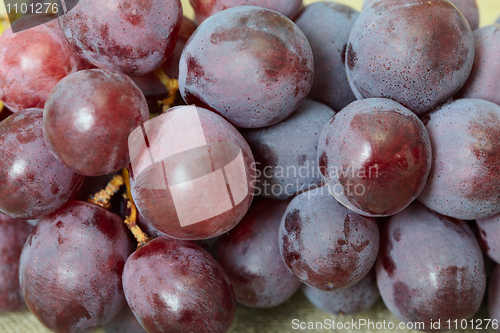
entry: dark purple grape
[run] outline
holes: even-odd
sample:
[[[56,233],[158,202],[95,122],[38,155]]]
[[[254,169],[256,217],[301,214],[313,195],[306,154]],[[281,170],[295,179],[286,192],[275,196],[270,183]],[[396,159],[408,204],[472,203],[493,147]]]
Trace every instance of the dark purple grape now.
[[[130,75],[141,75],[152,71],[161,65],[174,49],[183,14],[181,0],[151,0],[147,1],[127,0],[112,3],[89,0],[79,0],[76,6],[59,18],[60,25],[68,41],[80,56],[98,67],[108,69]]]
[[[166,237],[159,237],[145,245],[130,256],[125,265],[123,276],[123,285],[128,304],[141,324],[149,333],[165,332],[183,332],[209,333],[227,332],[232,322],[236,308],[235,296],[229,280],[220,266],[205,250],[190,242],[177,240]]]
[[[143,94],[130,78],[125,75],[101,69],[92,69],[78,72],[61,80],[51,92],[45,106],[43,120],[44,137],[50,150],[59,160],[79,173],[88,176],[96,176],[110,174],[119,170],[129,163],[128,144],[128,135],[137,127],[149,119],[149,110]]]
[[[13,23],[21,31],[14,33],[9,26],[0,36],[0,94],[0,99],[14,112],[29,108],[43,108],[50,90],[64,77],[79,70],[90,68],[89,64],[75,54],[60,29],[56,20],[47,22],[48,15],[34,15],[20,18]],[[27,25],[31,25],[46,22],[29,29],[23,30]]]
[[[313,56],[309,43],[300,29],[291,21],[281,14],[264,8],[249,6],[240,6],[227,9],[212,16],[200,24],[187,43],[182,54],[179,67],[179,85],[181,94],[187,104],[192,104],[216,111],[236,127],[253,128],[268,126],[279,122],[287,117],[296,109],[309,93],[313,78]]]
[[[203,22],[206,18],[219,12],[236,6],[257,6],[276,11],[292,19],[298,13],[302,6],[302,0],[189,0],[189,1],[195,12],[195,18],[198,23]]]
[[[500,97],[498,93],[500,86],[500,80],[498,79],[500,71],[500,64],[498,60],[498,55],[500,52],[500,24],[496,24],[483,27],[474,31],[475,45],[475,56],[474,65],[470,76],[463,89],[459,92],[458,96],[462,98],[475,98],[487,100],[500,105]]]
[[[122,309],[117,316],[115,316],[111,322],[106,326],[102,329],[106,333],[147,333],[144,329],[140,324],[133,313],[130,309],[128,305],[125,305]]]
[[[250,205],[254,191],[253,183],[255,178],[254,161],[252,153],[244,138],[231,124],[215,113],[195,106],[179,106],[171,109],[134,130],[129,138],[131,161],[131,188],[133,197],[138,209],[145,219],[160,231],[173,238],[196,240],[215,237],[232,229],[243,217]]]
[[[413,112],[396,102],[386,99],[364,99],[352,103],[337,114],[324,128],[321,134],[318,149],[318,163],[320,171],[331,194],[342,204],[356,213],[368,216],[386,216],[394,214],[402,210],[415,200],[424,187],[431,167],[431,147],[428,134],[424,125]]]
[[[314,58],[314,78],[312,87],[308,97],[323,103],[329,106],[335,110],[340,110],[356,99],[349,85],[346,74],[345,65],[345,54],[350,33],[355,20],[359,17],[359,12],[348,6],[339,3],[328,1],[321,1],[307,5],[295,22],[304,33],[310,43]]]
[[[500,106],[487,101],[476,99],[461,99],[448,104],[429,114],[426,125],[430,138],[433,151],[433,161],[427,184],[419,198],[422,203],[438,213],[456,218],[469,220],[487,218],[500,212]]]
[[[498,323],[500,322],[500,266],[496,265],[491,276],[489,281],[488,292],[488,308],[491,320],[496,322],[496,327],[493,327],[497,333],[499,329]]]
[[[377,273],[377,283],[382,297],[389,310],[400,320],[406,322],[423,322],[427,331],[431,328],[429,323],[440,320],[443,328],[448,319],[452,321],[470,318],[480,307],[486,287],[486,277],[483,257],[475,236],[466,222],[442,216],[415,202],[403,211],[392,217],[385,226],[381,235],[381,247],[376,267]]]
[[[19,283],[19,263],[21,252],[26,240],[33,230],[33,226],[25,221],[11,218],[1,213],[0,214],[0,314],[5,312],[18,311],[25,308],[24,300]]]
[[[132,250],[132,243],[128,232],[119,216],[111,213],[96,205],[78,201],[72,201],[57,212],[41,220],[33,233],[28,239],[21,255],[19,275],[21,287],[28,307],[42,323],[50,329],[57,332],[86,332],[95,330],[109,323],[125,304],[122,286],[122,273],[125,262]]]
[[[472,30],[476,30],[479,26],[479,12],[476,0],[448,0],[452,3],[457,7],[467,20]],[[363,7],[366,7],[377,0],[364,0]]]
[[[295,274],[299,280],[313,287],[327,291],[349,287],[360,281],[370,270],[375,262],[379,246],[379,230],[374,218],[364,217],[352,212],[337,202],[328,192],[324,186],[298,195],[290,203],[281,222],[279,238],[281,255],[291,272]]]
[[[50,152],[46,146],[43,136],[42,127],[43,109],[29,109],[19,113],[15,113],[0,123],[0,211],[12,217],[27,219],[38,219],[55,211],[65,204],[76,193],[85,178],[78,174],[58,161]]]
[[[303,285],[302,290],[305,295],[311,303],[321,310],[336,315],[346,315],[358,313],[366,310],[372,307],[380,297],[376,281],[376,276],[375,271],[373,268],[363,279],[350,287],[331,291],[323,291],[307,285]]]
[[[287,201],[261,200],[252,206],[241,222],[226,236],[222,239],[219,249],[217,259],[228,276],[233,286],[237,301],[246,306],[260,308],[265,308],[277,306],[289,299],[301,285],[300,281],[290,272],[281,257],[278,241],[281,220],[288,205]]]
[[[483,219],[479,219],[476,221],[479,232],[480,240],[480,244],[483,250],[488,256],[490,258],[498,264],[500,261],[500,214],[487,218]]]
[[[306,99],[292,115],[275,125],[257,129],[242,130],[242,133],[254,153],[257,169],[256,195],[281,200],[289,199],[298,193],[321,185],[322,180],[317,168],[316,155],[320,133],[327,122],[335,113],[332,109],[320,103]]]
[[[453,96],[465,83],[471,71],[474,58],[474,39],[469,24],[456,7],[446,0],[381,0],[373,3],[364,9],[354,24],[348,43],[346,57],[346,70],[352,90],[358,98],[381,97],[393,99],[419,115],[423,114]]]

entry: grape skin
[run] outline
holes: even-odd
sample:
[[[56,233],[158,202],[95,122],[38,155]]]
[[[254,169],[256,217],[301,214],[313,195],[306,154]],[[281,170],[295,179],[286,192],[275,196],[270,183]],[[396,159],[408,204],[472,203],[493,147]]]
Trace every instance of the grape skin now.
[[[379,230],[374,218],[364,217],[352,212],[333,199],[324,186],[323,187],[297,195],[289,204],[281,222],[279,238],[281,255],[291,272],[304,283],[316,288],[326,291],[349,287],[361,280],[370,270],[375,262],[379,246]]]
[[[30,224],[25,221],[14,219],[0,213],[0,314],[7,312],[23,310],[25,307],[24,299],[21,292],[18,273],[19,269],[19,261],[22,249],[28,237],[34,229]]]
[[[500,263],[500,213],[491,217],[483,219],[479,219],[476,221],[479,232],[480,240],[480,244],[483,250],[488,256],[491,259],[497,263]]]
[[[78,5],[64,15],[59,17],[59,23],[66,38],[77,54],[99,68],[103,68],[130,75],[142,75],[152,71],[161,65],[174,49],[183,15],[181,0],[154,0],[146,1],[130,0],[107,2],[98,2],[91,0],[79,0]]]
[[[295,22],[304,33],[311,45],[314,58],[314,78],[312,87],[308,97],[325,104],[335,110],[341,110],[356,99],[351,89],[347,79],[345,67],[345,55],[348,41],[351,30],[355,21],[359,15],[359,12],[348,6],[330,1],[320,1],[306,6]]]
[[[52,153],[63,163],[81,174],[88,176],[98,176],[114,173],[129,164],[128,143],[128,137],[132,130],[149,119],[149,111],[145,97],[140,90],[128,76],[107,70],[97,69],[92,69],[78,72],[61,80],[51,92],[45,105],[43,119],[43,131],[47,145]]]
[[[130,236],[119,216],[109,212],[96,205],[78,201],[72,201],[57,212],[41,220],[33,233],[28,239],[21,255],[19,273],[21,286],[27,305],[43,325],[56,332],[86,332],[95,330],[109,323],[125,304],[122,286],[122,274],[124,265],[133,248]]]
[[[113,320],[106,326],[102,329],[106,333],[146,333],[146,332],[135,317],[127,303],[122,309],[117,316],[115,316]]]
[[[433,159],[431,171],[426,185],[419,198],[422,203],[438,213],[460,219],[469,220],[487,218],[500,212],[500,156],[500,106],[487,101],[476,99],[460,99],[446,105],[428,114],[426,127],[428,131],[433,151]]]
[[[363,10],[354,25],[348,43],[346,57],[346,69],[350,85],[357,98],[381,97],[395,100],[420,116],[452,97],[465,83],[472,69],[474,57],[474,38],[469,25],[461,13],[448,0],[385,0],[375,2]]]
[[[442,216],[415,202],[406,209],[390,218],[382,231],[380,251],[376,266],[378,288],[386,306],[399,320],[406,322],[424,322],[426,331],[430,329],[430,322],[453,320],[467,319],[473,316],[480,307],[486,289],[486,276],[483,256],[476,239],[466,222]]]
[[[305,100],[292,115],[277,124],[263,128],[242,130],[241,132],[247,141],[254,154],[259,177],[256,183],[256,195],[279,200],[286,200],[294,196],[298,193],[321,185],[321,176],[317,170],[316,154],[320,133],[327,122],[335,113],[332,109],[320,103],[309,100]]]
[[[306,37],[294,23],[279,13],[258,7],[248,6],[238,6],[220,12],[210,17],[199,26],[188,41],[182,54],[179,66],[179,84],[180,92],[185,102],[216,111],[235,126],[245,128],[256,128],[268,126],[279,122],[289,116],[300,104],[310,91],[313,78],[313,55]]]
[[[159,237],[144,246],[131,255],[126,262],[123,277],[123,285],[127,302],[141,324],[149,333],[165,332],[189,332],[206,333],[227,332],[232,322],[236,308],[235,296],[229,280],[220,266],[205,250],[190,242],[177,240],[166,237]]]
[[[282,217],[289,202],[264,199],[253,205],[243,219],[236,227],[223,237],[219,247],[217,260],[225,271],[232,283],[238,303],[255,308],[265,308],[277,306],[289,299],[301,285],[300,281],[290,272],[281,257],[277,240]]]
[[[46,145],[43,137],[42,124],[43,109],[29,109],[11,115],[0,124],[0,180],[0,211],[12,217],[27,219],[38,219],[56,211],[75,195],[85,178],[71,169],[65,166],[52,155]]]
[[[14,33],[9,26],[0,36],[0,94],[0,98],[9,109],[14,112],[30,108],[43,108],[50,90],[64,77],[83,69],[91,68],[91,65],[86,62],[75,53],[67,42],[59,27],[55,15],[51,21],[46,22],[48,15],[25,16],[13,22],[19,29],[35,24],[47,22],[30,29]]]

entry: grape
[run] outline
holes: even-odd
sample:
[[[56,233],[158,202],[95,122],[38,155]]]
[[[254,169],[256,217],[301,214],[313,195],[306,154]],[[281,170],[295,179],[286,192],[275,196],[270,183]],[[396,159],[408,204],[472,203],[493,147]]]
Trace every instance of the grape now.
[[[345,65],[345,55],[349,36],[353,25],[360,13],[348,6],[330,1],[321,1],[308,5],[295,21],[298,26],[304,33],[310,43],[314,58],[314,79],[312,87],[308,97],[323,103],[336,110],[340,110],[356,99],[349,85],[346,74]]]
[[[190,240],[211,238],[222,234],[233,228],[243,217],[250,205],[254,191],[253,183],[255,176],[253,155],[248,145],[239,132],[220,116],[208,110],[193,106],[179,106],[171,109],[133,131],[129,139],[132,163],[131,171],[131,189],[133,197],[139,211],[147,221],[160,231],[171,237]]]
[[[319,135],[326,122],[336,113],[328,107],[318,102],[305,100],[291,116],[277,124],[267,127],[256,129],[243,130],[242,133],[248,142],[255,156],[259,179],[256,183],[256,195],[276,199],[285,200],[294,196],[299,192],[321,185],[321,176],[317,170],[316,157]]]
[[[476,30],[479,26],[479,12],[476,0],[448,0],[452,3],[457,7],[467,20],[472,30]],[[364,0],[363,7],[366,7],[377,0]]]
[[[129,157],[127,148],[128,138],[133,129],[149,119],[149,113],[146,101],[139,88],[125,75],[101,69],[92,69],[78,72],[61,80],[51,92],[45,106],[43,124],[44,135],[47,145],[51,151],[59,160],[79,173],[88,176],[96,176],[110,174],[119,170],[129,163]]]
[[[167,58],[165,62],[162,66],[162,68],[167,75],[171,78],[179,78],[179,66],[181,55],[186,43],[190,37],[194,32],[198,26],[194,22],[187,18],[183,17],[182,23],[180,28],[177,42],[174,50],[171,56]]]
[[[193,243],[163,237],[159,237],[142,247],[129,257],[125,265],[123,276],[123,285],[127,301],[131,309],[147,332],[195,332],[199,333],[208,332],[225,332],[229,329],[236,310],[236,301],[230,281],[215,260],[205,251]]]
[[[352,90],[358,98],[381,97],[393,99],[419,115],[423,114],[453,96],[465,83],[471,71],[474,58],[474,40],[472,32],[463,15],[447,0],[385,0],[375,2],[363,10],[354,25],[348,43],[346,57],[346,70]]]
[[[80,56],[98,67],[108,69],[130,75],[141,75],[152,71],[161,65],[173,51],[183,15],[181,0],[151,0],[147,1],[129,0],[110,2],[96,2],[92,0],[78,0],[78,5],[64,15],[59,17],[59,23],[69,43]]]
[[[302,7],[302,0],[189,0],[189,1],[193,8],[195,13],[195,18],[198,23],[202,22],[210,16],[227,9],[237,6],[257,6],[276,11],[292,19]]]
[[[14,34],[11,27],[7,28],[0,36],[0,99],[14,112],[29,108],[43,108],[49,92],[62,78],[79,70],[90,68],[89,64],[79,57],[75,53],[65,39],[55,19],[46,23],[47,20],[57,18],[47,15],[32,15],[23,17],[15,21],[12,25],[21,30],[34,24],[41,24],[29,29]]]
[[[433,151],[433,157],[432,168],[426,185],[419,198],[422,203],[438,213],[456,218],[469,220],[487,218],[500,212],[500,145],[500,106],[487,101],[476,99],[461,99],[448,104],[430,114],[426,125],[430,138]]]
[[[332,198],[324,186],[298,195],[290,203],[281,222],[279,238],[281,255],[290,270],[303,282],[313,287],[326,291],[350,287],[362,279],[370,270],[376,260],[379,244],[379,232],[377,224],[373,218],[363,217],[350,211]]]
[[[336,315],[346,315],[358,313],[371,308],[380,297],[376,282],[375,270],[373,268],[364,278],[352,286],[347,288],[330,291],[323,291],[307,285],[303,285],[302,290],[305,295],[312,304],[323,311]]]
[[[498,264],[500,261],[500,214],[496,215],[488,218],[476,220],[479,231],[480,239],[480,243],[483,250],[488,256]]]
[[[470,76],[463,89],[459,92],[458,97],[465,98],[475,98],[487,100],[500,105],[500,98],[498,94],[500,87],[498,76],[500,72],[500,64],[498,61],[498,55],[500,51],[500,25],[496,24],[483,27],[474,31],[475,45],[475,56],[474,65]]]
[[[406,322],[421,322],[425,324],[425,330],[429,332],[431,322],[441,321],[441,325],[449,320],[453,321],[470,318],[480,307],[486,287],[486,277],[483,257],[475,236],[464,221],[448,218],[431,211],[416,201],[406,209],[391,218],[382,231],[380,251],[376,266],[378,288],[386,306],[399,320]]]
[[[20,286],[18,273],[19,269],[19,259],[26,240],[33,230],[33,227],[25,221],[21,220],[17,220],[0,213],[0,314],[5,312],[16,311],[24,309],[25,305]]]
[[[396,102],[386,99],[365,99],[354,102],[340,112],[326,125],[321,134],[318,149],[318,166],[331,194],[342,204],[356,213],[368,216],[386,216],[394,214],[405,208],[417,197],[424,187],[431,167],[431,148],[428,134],[423,123],[408,109]]]
[[[252,206],[239,225],[222,239],[218,253],[218,261],[232,282],[237,301],[246,306],[260,308],[274,307],[281,304],[291,297],[300,286],[300,282],[288,269],[281,257],[277,240],[279,235],[279,229],[282,217],[288,205],[285,201],[262,200]]]
[[[57,212],[41,220],[28,240],[21,254],[19,275],[21,287],[28,307],[42,323],[50,329],[57,332],[85,332],[95,330],[109,323],[125,304],[121,279],[124,265],[127,258],[132,251],[132,245],[128,232],[119,216],[111,213],[96,205],[78,201],[72,201]]]
[[[313,55],[306,37],[294,23],[284,16],[274,11],[252,6],[240,6],[227,9],[212,16],[200,24],[187,43],[182,54],[179,66],[179,86],[182,97],[187,103],[214,110],[224,117],[236,127],[253,128],[268,126],[279,122],[289,116],[307,96],[311,87],[313,78]]]
[[[76,173],[59,162],[50,152],[46,146],[43,136],[42,127],[43,110],[39,109],[28,109],[10,116],[0,124],[0,180],[0,211],[12,217],[27,219],[37,219],[54,212],[66,203],[76,192],[82,184],[84,177]]]
[[[116,317],[106,326],[103,329],[105,333],[144,333],[146,332],[135,317],[128,305],[125,305]]]
[[[491,276],[489,281],[488,294],[488,307],[490,318],[498,324],[500,320],[500,266],[496,265]],[[498,325],[494,328],[498,333]]]

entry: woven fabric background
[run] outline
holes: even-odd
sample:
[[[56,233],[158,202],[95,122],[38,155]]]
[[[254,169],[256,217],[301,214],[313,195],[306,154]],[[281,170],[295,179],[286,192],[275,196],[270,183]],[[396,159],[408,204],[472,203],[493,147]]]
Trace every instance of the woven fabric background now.
[[[338,322],[347,322],[363,320],[370,321],[374,323],[393,322],[397,328],[399,322],[385,307],[381,299],[372,309],[353,316],[334,316],[317,309],[309,303],[300,290],[291,299],[281,306],[271,309],[258,310],[239,306],[235,320],[230,331],[232,333],[268,333],[305,332],[302,330],[295,330],[291,322],[295,319],[301,322],[310,323],[322,322],[326,320],[334,320]],[[23,312],[0,315],[0,333],[45,333],[50,331],[40,324],[30,312]],[[500,0],[477,0],[480,10],[481,26],[493,23],[500,14]],[[341,332],[345,333],[356,332],[360,333],[387,332],[392,330],[360,328],[356,329],[342,329],[336,330],[330,329],[304,330],[309,332]],[[338,2],[346,4],[360,10],[363,0],[335,0]],[[495,332],[491,328],[487,330],[481,329],[470,329],[470,322],[469,329],[461,329],[453,331],[466,333],[481,332]],[[186,16],[193,18],[193,12],[189,4],[189,0],[182,0]],[[488,318],[487,309],[483,306],[475,318]],[[402,333],[419,332],[415,330],[397,330]],[[0,6],[0,14],[6,11],[3,2]],[[305,5],[318,0],[304,0]],[[103,333],[102,329],[99,333]]]

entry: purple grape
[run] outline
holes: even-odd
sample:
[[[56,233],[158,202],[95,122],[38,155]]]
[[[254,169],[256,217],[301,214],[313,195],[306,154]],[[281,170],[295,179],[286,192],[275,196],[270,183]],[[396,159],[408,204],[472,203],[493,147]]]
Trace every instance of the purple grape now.
[[[171,109],[136,129],[129,138],[132,162],[131,187],[133,198],[141,215],[158,230],[173,238],[195,240],[215,237],[232,229],[243,217],[249,208],[254,191],[253,183],[255,175],[253,154],[242,135],[223,118],[213,112],[194,106],[179,106]]]
[[[125,75],[101,69],[92,69],[78,72],[61,80],[51,92],[45,106],[43,120],[44,137],[50,150],[59,160],[79,173],[88,176],[96,176],[110,174],[118,171],[129,163],[128,144],[128,137],[132,130],[149,119],[149,111],[143,94],[130,78]]]
[[[123,285],[128,304],[143,327],[148,333],[165,332],[189,332],[206,333],[227,332],[232,322],[236,308],[236,301],[230,281],[215,260],[205,251],[195,244],[165,237],[159,237],[145,245],[130,256],[125,265],[123,276]]]
[[[483,27],[474,31],[475,45],[475,56],[474,65],[470,76],[463,89],[459,92],[458,96],[462,98],[474,98],[487,100],[500,105],[500,98],[498,94],[500,87],[498,76],[500,72],[500,64],[498,61],[498,55],[500,51],[500,25],[496,24]]]
[[[20,18],[13,23],[21,31],[14,33],[9,26],[0,36],[0,94],[0,99],[14,112],[30,108],[43,108],[49,92],[62,78],[79,70],[90,68],[89,64],[79,57],[75,53],[65,39],[55,19],[46,23],[47,18],[57,18],[46,15],[33,15]],[[29,26],[41,23],[33,28],[22,30]]]
[[[352,103],[336,115],[324,128],[320,137],[318,149],[318,163],[322,176],[331,194],[342,204],[356,213],[368,216],[386,216],[394,214],[402,210],[415,200],[425,186],[431,165],[431,147],[428,134],[424,125],[413,112],[396,102],[386,99],[364,99]]]
[[[443,327],[447,320],[469,319],[480,307],[486,287],[486,277],[483,257],[475,236],[464,221],[448,218],[431,211],[416,201],[406,209],[390,218],[385,226],[381,235],[381,247],[376,267],[377,273],[377,283],[383,300],[390,311],[400,320],[406,322],[424,322],[426,331],[430,330],[430,323],[440,320]]]
[[[500,106],[487,101],[476,99],[461,99],[448,104],[429,114],[426,125],[430,138],[433,151],[433,161],[427,184],[419,198],[422,203],[438,213],[460,219],[469,220],[487,218],[500,212],[500,146]]]
[[[291,272],[295,274],[299,280],[313,287],[326,291],[349,287],[360,281],[371,269],[376,259],[379,245],[379,230],[374,218],[364,217],[352,212],[337,202],[328,192],[324,186],[298,195],[290,203],[281,222],[279,238],[281,255]]]
[[[489,281],[488,292],[488,308],[491,320],[496,322],[496,327],[494,327],[496,332],[499,332],[498,322],[500,322],[500,266],[496,265],[491,276]]]
[[[25,305],[19,282],[19,261],[22,250],[26,240],[33,230],[33,227],[25,221],[14,219],[0,213],[0,314],[5,312],[18,311],[24,309]]]
[[[128,232],[119,216],[111,213],[96,205],[78,201],[72,201],[55,213],[41,220],[33,233],[28,239],[21,255],[19,275],[21,287],[28,307],[45,326],[56,332],[86,332],[95,330],[109,323],[125,304],[122,286],[122,273],[125,262],[132,250],[132,243]]]
[[[134,313],[130,309],[128,305],[125,305],[122,309],[117,316],[115,316],[111,322],[106,326],[102,329],[106,333],[146,333],[146,332],[135,317]]]
[[[488,256],[490,258],[498,264],[500,261],[500,214],[487,218],[483,219],[479,219],[476,221],[479,232],[480,240],[480,244],[483,250]]]
[[[312,87],[308,97],[323,103],[329,106],[335,110],[340,110],[356,99],[349,85],[346,74],[345,65],[345,54],[350,33],[355,20],[359,17],[359,12],[348,6],[339,3],[328,1],[321,1],[307,5],[295,22],[304,33],[310,43],[314,58],[314,78]]]
[[[130,75],[141,75],[152,71],[161,65],[174,49],[183,15],[181,0],[151,0],[147,1],[127,0],[112,3],[89,0],[79,0],[76,6],[59,18],[59,23],[69,43],[81,57],[100,68],[108,69]]]
[[[321,310],[336,315],[346,315],[358,313],[366,310],[372,307],[380,297],[376,282],[376,276],[375,271],[373,268],[363,279],[350,287],[331,291],[324,291],[307,285],[303,285],[302,290],[305,295],[311,303]]]
[[[0,211],[12,217],[26,219],[38,219],[55,211],[65,204],[78,190],[85,178],[62,164],[51,154],[46,145],[43,137],[42,126],[43,111],[39,109],[28,109],[10,116],[0,123],[0,180]]]
[[[179,84],[181,95],[187,104],[192,104],[216,111],[236,127],[253,128],[268,126],[279,122],[287,117],[296,109],[309,93],[313,78],[313,55],[309,44],[305,36],[295,24],[283,15],[263,8],[250,6],[240,6],[227,9],[212,16],[200,24],[187,43],[182,54],[179,67]]]
[[[306,99],[293,114],[284,120],[277,124],[263,128],[244,130],[242,132],[254,154],[256,161],[258,181],[256,183],[256,195],[274,199],[285,200],[294,196],[298,193],[321,185],[322,180],[317,168],[316,155],[319,137],[322,129],[335,112],[323,104]]]
[[[363,10],[354,25],[348,43],[346,57],[346,70],[352,90],[358,98],[381,97],[393,99],[419,115],[423,114],[453,96],[465,83],[471,71],[474,58],[474,38],[469,25],[461,13],[447,0],[383,0],[375,2]]]
[[[278,241],[280,222],[289,203],[284,201],[262,200],[252,206],[241,222],[226,236],[222,239],[219,249],[217,259],[231,281],[235,292],[236,298],[239,303],[249,307],[264,308],[278,306],[290,298],[301,285],[300,281],[290,272],[281,257]]]
[[[198,23],[203,22],[206,18],[219,12],[236,6],[257,6],[276,11],[292,19],[298,13],[302,6],[302,0],[189,0],[189,1],[193,8],[195,13],[195,18]]]

